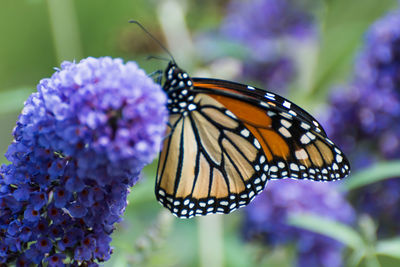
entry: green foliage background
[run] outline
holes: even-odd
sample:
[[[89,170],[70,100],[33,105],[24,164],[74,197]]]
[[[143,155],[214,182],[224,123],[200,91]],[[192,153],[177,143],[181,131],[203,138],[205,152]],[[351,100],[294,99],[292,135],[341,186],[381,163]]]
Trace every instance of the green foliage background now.
[[[166,64],[162,61],[145,59],[149,55],[165,55],[157,44],[149,39],[138,27],[128,23],[129,18],[138,20],[162,42],[166,43],[160,16],[160,6],[166,2],[177,4],[184,13],[184,28],[192,34],[218,30],[228,1],[170,0],[114,0],[0,0],[0,150],[3,155],[12,139],[11,133],[24,101],[35,88],[41,78],[49,77],[63,60],[79,60],[85,57],[113,56],[136,61],[149,72],[165,68]],[[214,216],[184,220],[175,219],[156,202],[153,192],[156,162],[144,169],[144,179],[132,189],[124,219],[113,235],[114,254],[106,266],[291,266],[296,253],[291,246],[272,250],[261,245],[244,243],[240,238],[241,211],[225,216]],[[317,4],[321,5],[317,15],[321,29],[320,42],[315,52],[314,62],[307,62],[307,56],[301,63],[305,66],[313,65],[310,78],[306,83],[307,88],[293,88],[287,94],[298,103],[312,109],[316,103],[324,102],[333,84],[344,83],[351,73],[353,60],[362,42],[364,32],[371,23],[398,4],[396,0],[320,0]],[[291,223],[337,238],[349,246],[349,266],[400,266],[400,241],[396,239],[379,242],[373,239],[374,231],[373,223],[367,218],[361,219],[359,229],[350,229],[332,222],[326,222],[330,231],[321,227],[321,219],[306,215],[302,217],[292,217]],[[218,57],[218,52],[243,55],[242,48],[216,40],[209,51],[203,51],[194,44],[195,51],[185,56],[178,55],[179,65],[194,71],[200,67],[207,69],[207,63],[200,60],[201,55],[208,54]],[[399,162],[381,164],[366,172],[370,175],[359,174],[359,182],[350,181],[343,186],[343,191],[395,175],[400,176]],[[2,156],[1,163],[7,162]],[[169,47],[173,52],[177,47]]]

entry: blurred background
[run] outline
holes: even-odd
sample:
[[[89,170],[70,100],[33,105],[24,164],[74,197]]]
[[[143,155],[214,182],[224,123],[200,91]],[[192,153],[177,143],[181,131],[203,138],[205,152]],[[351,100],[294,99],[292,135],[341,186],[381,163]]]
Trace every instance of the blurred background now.
[[[131,19],[137,20],[169,49],[180,66],[194,76],[214,77],[250,84],[283,95],[309,111],[319,119],[333,141],[343,149],[352,164],[353,173],[345,181],[327,184],[303,181],[270,181],[265,191],[247,207],[228,215],[216,215],[185,220],[175,218],[156,202],[153,190],[157,161],[145,168],[140,182],[133,187],[123,222],[117,226],[113,236],[114,254],[105,266],[332,266],[400,266],[400,113],[400,14],[398,2],[394,0],[249,0],[245,1],[233,0],[122,0],[118,1],[98,0],[73,1],[39,0],[0,0],[0,125],[0,148],[3,155],[12,139],[12,130],[25,99],[34,91],[40,79],[50,76],[63,60],[79,60],[86,57],[112,56],[135,61],[149,73],[166,68],[167,62],[157,59],[147,60],[150,55],[168,58],[168,54],[137,26],[127,22]]]

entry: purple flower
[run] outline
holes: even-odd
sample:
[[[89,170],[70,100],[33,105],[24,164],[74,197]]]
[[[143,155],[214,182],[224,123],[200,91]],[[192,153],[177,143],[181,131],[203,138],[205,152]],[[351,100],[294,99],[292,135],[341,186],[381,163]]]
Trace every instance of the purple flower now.
[[[88,212],[87,208],[80,203],[78,202],[73,202],[68,208],[68,210],[72,217],[76,218],[80,218],[84,217],[87,213]]]
[[[55,254],[45,259],[48,263],[49,267],[61,267],[65,266],[63,262],[63,260],[67,257],[63,254]]]
[[[20,255],[16,261],[16,266],[19,267],[27,267],[31,266],[31,262],[32,263],[25,255],[21,255],[21,257]]]
[[[24,217],[27,221],[34,222],[38,221],[40,218],[40,212],[34,209],[33,206],[28,206],[25,211],[24,213]]]
[[[253,0],[245,2],[236,0],[232,0],[228,8],[228,14],[225,20],[224,27],[224,31],[229,32],[229,35],[241,40],[251,43],[257,46],[262,47],[263,40],[268,40],[287,35],[301,37],[308,35],[313,31],[312,19],[311,14],[307,12],[307,6],[304,1],[282,0]]]
[[[37,264],[37,265],[42,262],[43,257],[43,253],[42,253],[37,249],[33,247],[35,246],[31,246],[28,250],[25,251],[25,254],[26,258],[30,259],[33,263]]]
[[[224,20],[222,28],[223,33],[229,38],[234,40],[242,44],[247,48],[249,54],[245,59],[242,76],[247,79],[251,79],[263,82],[268,90],[284,89],[294,78],[296,73],[295,63],[292,58],[287,52],[285,45],[291,38],[297,41],[302,38],[314,36],[316,31],[311,13],[311,2],[304,1],[282,0],[252,0],[248,1],[232,0],[228,6],[227,11],[227,15]]]
[[[87,58],[78,63],[64,62],[51,78],[40,80],[38,91],[29,97],[14,129],[14,142],[10,145],[6,155],[11,164],[1,166],[0,175],[0,245],[5,251],[0,257],[1,263],[14,264],[17,259],[16,253],[24,254],[26,258],[38,265],[48,262],[48,266],[63,266],[64,255],[71,255],[70,266],[78,266],[78,262],[88,266],[97,266],[96,262],[108,260],[111,252],[109,235],[113,232],[115,223],[120,220],[127,203],[127,195],[129,187],[134,185],[143,166],[150,163],[159,150],[165,130],[167,118],[166,97],[160,86],[152,81],[134,62],[123,63],[121,59],[106,58]]]
[[[353,211],[350,205],[346,202],[345,198],[330,185],[323,183],[317,183],[309,181],[280,180],[278,181],[270,181],[265,191],[250,204],[246,209],[245,222],[243,228],[244,237],[248,240],[253,240],[257,238],[269,245],[273,245],[285,244],[289,242],[295,242],[298,255],[298,266],[341,266],[342,260],[341,254],[342,250],[342,245],[336,241],[324,236],[304,230],[288,225],[287,220],[289,215],[294,214],[309,213],[330,218],[345,223],[351,223],[354,219]]]
[[[62,187],[59,187],[54,190],[54,205],[59,208],[65,207],[66,204],[69,200],[71,196],[70,192],[66,190]]]
[[[357,58],[353,77],[349,85],[345,86],[346,90],[337,91],[331,98],[329,111],[325,122],[327,132],[336,143],[341,146],[353,163],[354,169],[361,169],[378,160],[385,159],[400,159],[400,153],[400,28],[400,10],[388,14],[373,24],[366,35],[364,46]],[[400,195],[396,190],[400,185],[400,179],[393,179],[361,188],[349,195],[359,212],[369,214],[378,221],[379,226],[378,231],[379,235],[390,236],[400,232],[400,227],[396,222],[400,217]]]
[[[21,226],[21,222],[18,220],[14,220],[14,221],[10,223],[7,230],[8,234],[10,234],[12,236],[16,235],[18,233]]]
[[[47,195],[43,192],[37,192],[33,194],[31,194],[31,200],[33,204],[34,209],[39,210],[45,205],[46,205],[47,201]]]
[[[88,250],[84,247],[77,247],[74,252],[74,259],[78,261],[89,261],[92,257],[91,250]]]
[[[49,239],[45,238],[39,238],[36,244],[36,248],[43,253],[49,253],[52,247],[52,243]]]
[[[30,226],[26,226],[26,225],[24,226],[19,229],[20,233],[19,232],[19,237],[21,240],[21,241],[25,242],[29,241],[32,234],[32,230]]]
[[[292,81],[296,74],[296,70],[295,65],[292,59],[288,57],[282,56],[276,56],[268,60],[259,60],[255,59],[251,61],[244,62],[243,71],[242,75],[245,77],[250,77],[256,79],[264,84],[268,88],[275,90],[281,89],[285,88],[288,83]]]

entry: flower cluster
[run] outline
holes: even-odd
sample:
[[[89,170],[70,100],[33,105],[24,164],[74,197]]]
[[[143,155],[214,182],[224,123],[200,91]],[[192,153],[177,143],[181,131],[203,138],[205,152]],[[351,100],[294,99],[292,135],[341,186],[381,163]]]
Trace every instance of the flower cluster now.
[[[244,63],[242,76],[259,81],[263,82],[269,90],[282,89],[295,77],[296,71],[295,65],[293,60],[283,45],[288,37],[297,39],[312,36],[315,32],[313,24],[313,20],[306,1],[280,0],[254,0],[246,1],[232,0],[229,5],[227,11],[227,15],[222,26],[222,30],[226,36],[241,43],[249,48],[250,54]]]
[[[327,237],[305,230],[297,228],[288,224],[289,215],[305,213],[315,214],[339,221],[345,223],[352,223],[354,219],[354,214],[353,210],[342,195],[330,184],[308,181],[280,180],[269,182],[264,192],[255,199],[246,209],[246,215],[243,230],[244,235],[247,240],[254,240],[256,239],[269,245],[278,245],[285,244],[289,242],[295,242],[298,253],[298,266],[325,266],[329,267],[342,266],[342,244]]]
[[[115,223],[121,221],[121,216],[127,204],[126,199],[130,186],[134,185],[143,166],[151,161],[159,149],[166,125],[167,113],[165,105],[166,97],[159,85],[154,83],[134,62],[124,64],[122,59],[103,58],[87,58],[78,63],[64,62],[51,78],[41,80],[37,88],[38,92],[32,94],[26,102],[13,133],[14,141],[9,147],[5,157],[12,163],[1,167],[0,192],[0,263],[13,264],[20,266],[39,265],[47,262],[48,266],[80,265],[89,266],[98,266],[98,262],[106,261],[110,256],[112,250],[109,244]]]
[[[327,131],[334,141],[338,143],[349,156],[355,169],[364,167],[377,160],[384,159],[400,159],[400,153],[400,29],[400,11],[395,11],[374,23],[366,34],[366,40],[363,49],[356,60],[353,81],[347,86],[347,90],[339,91],[332,96],[326,124]],[[356,192],[352,197],[356,206],[359,211],[369,213],[375,218],[380,218],[380,230],[396,229],[398,233],[400,229],[395,218],[400,218],[400,213],[398,207],[400,203],[400,194],[394,189],[400,187],[400,179],[386,181],[380,184],[368,186]]]

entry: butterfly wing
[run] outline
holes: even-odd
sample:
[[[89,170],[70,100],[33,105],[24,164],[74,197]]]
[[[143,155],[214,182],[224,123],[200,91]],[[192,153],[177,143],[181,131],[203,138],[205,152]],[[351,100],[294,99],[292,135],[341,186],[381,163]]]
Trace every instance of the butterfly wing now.
[[[349,172],[349,164],[342,152],[326,137],[326,133],[314,118],[305,111],[288,100],[260,89],[221,80],[193,78],[196,108],[184,115],[176,114],[170,115],[170,126],[159,161],[156,185],[156,198],[175,215],[184,218],[211,213],[228,213],[249,203],[265,186],[267,179],[291,178],[329,181],[344,178]]]
[[[258,105],[262,102],[271,104],[270,108],[296,117],[300,120],[307,123],[312,127],[314,131],[326,136],[325,131],[315,118],[306,111],[292,102],[278,95],[268,91],[258,88],[233,82],[224,80],[203,78],[193,78],[196,90],[205,92],[206,93],[213,92],[214,94],[221,93],[224,95],[229,95],[234,98],[242,98],[244,102],[249,102]]]
[[[247,130],[239,119],[216,100],[206,94],[197,94],[195,98],[197,109],[191,112],[187,116],[177,115],[170,115],[170,126],[168,130],[169,137],[165,140],[163,150],[160,156],[156,184],[156,198],[175,215],[184,218],[211,213],[228,213],[238,208],[246,205],[260,192],[264,189],[267,178],[266,170],[268,169],[266,158],[255,137]],[[247,135],[241,135],[242,131],[248,131]]]
[[[327,136],[320,124],[307,112],[288,100],[270,92],[252,87],[227,81],[211,79],[193,78],[196,92],[206,93],[216,99],[228,109],[236,115],[259,141],[271,167],[268,173],[270,178],[285,178],[308,179],[323,181],[328,181],[340,179],[346,177],[350,171],[349,162],[341,151]]]

